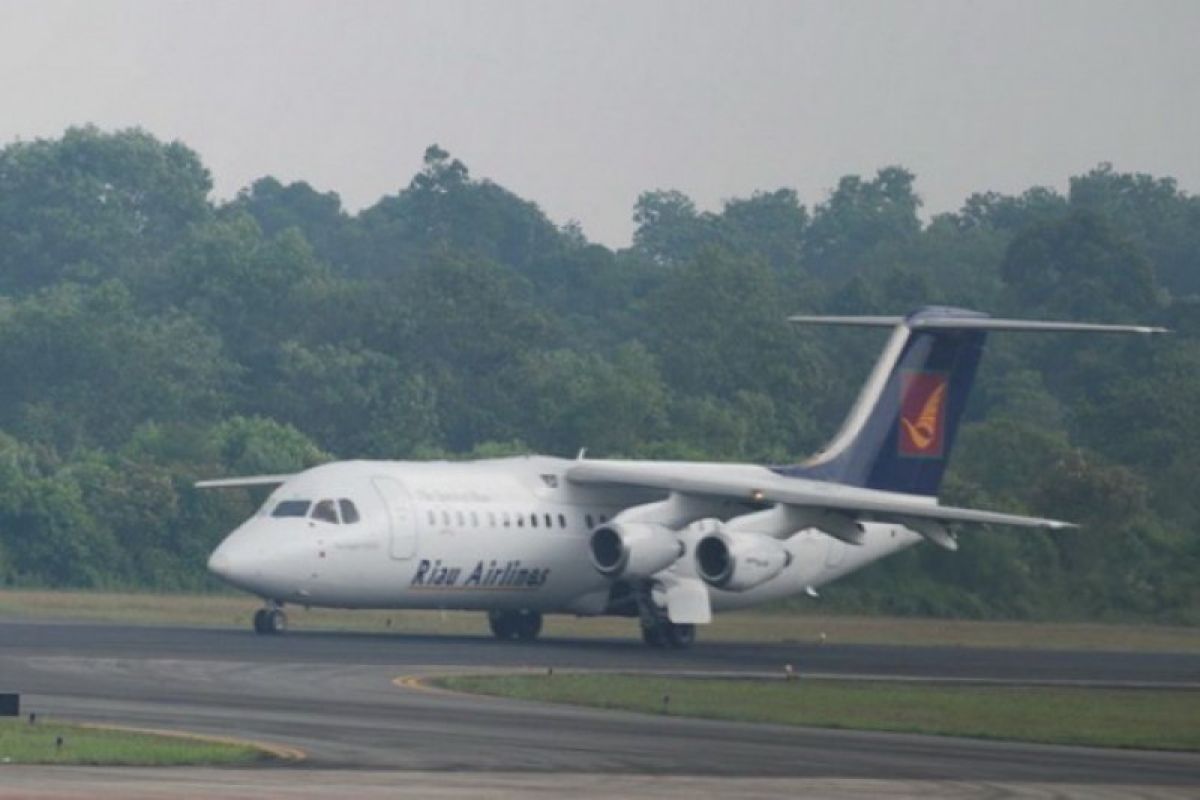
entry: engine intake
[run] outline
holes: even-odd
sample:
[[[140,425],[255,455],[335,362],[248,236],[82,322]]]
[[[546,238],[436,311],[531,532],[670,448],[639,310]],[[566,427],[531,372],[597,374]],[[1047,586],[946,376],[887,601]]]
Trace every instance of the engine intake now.
[[[591,563],[600,573],[608,577],[649,577],[674,563],[683,554],[685,547],[674,531],[656,523],[610,523],[595,529],[590,540]]]
[[[780,541],[758,533],[724,531],[706,536],[699,541],[696,547],[696,567],[698,575],[711,586],[730,591],[739,592],[754,588],[775,577],[791,563],[791,555]]]

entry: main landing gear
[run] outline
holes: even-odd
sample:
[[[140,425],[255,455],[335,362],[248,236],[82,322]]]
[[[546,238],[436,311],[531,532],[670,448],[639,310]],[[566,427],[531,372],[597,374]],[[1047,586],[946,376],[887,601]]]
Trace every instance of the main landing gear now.
[[[281,606],[275,602],[266,607],[256,611],[253,620],[253,626],[256,633],[266,635],[275,635],[285,632],[287,625],[287,617]]]
[[[657,619],[649,624],[643,623],[641,629],[643,641],[648,645],[654,647],[669,647],[677,649],[684,649],[689,647],[695,642],[695,625],[689,624],[673,623],[665,619]]]
[[[521,610],[496,610],[488,612],[488,620],[491,631],[496,638],[502,640],[511,640],[532,641],[536,639],[542,630],[542,616],[539,612],[526,609]]]
[[[652,647],[667,647],[675,649],[686,649],[694,643],[696,636],[695,625],[686,623],[674,623],[669,620],[667,609],[661,601],[656,600],[653,585],[649,582],[644,582],[633,588],[632,598],[636,604],[637,614],[641,627],[642,638],[645,644]]]

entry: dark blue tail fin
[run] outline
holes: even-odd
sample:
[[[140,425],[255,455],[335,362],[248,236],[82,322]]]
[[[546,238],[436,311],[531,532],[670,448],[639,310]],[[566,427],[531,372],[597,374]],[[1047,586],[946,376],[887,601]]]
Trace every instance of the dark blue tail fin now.
[[[903,318],[794,318],[798,321],[895,327],[893,334],[840,431],[827,447],[804,464],[777,468],[779,473],[887,491],[936,496],[943,476],[982,353],[987,330],[949,327],[956,320],[986,320],[986,315],[961,309],[928,307]],[[936,319],[945,327],[927,328],[923,324]]]
[[[838,434],[827,447],[803,464],[774,468],[782,474],[886,491],[932,496],[937,495],[981,356],[988,330],[1155,334],[1165,329],[1139,326],[995,319],[979,312],[947,307],[925,307],[905,317],[792,317],[793,322],[894,328],[893,334]]]

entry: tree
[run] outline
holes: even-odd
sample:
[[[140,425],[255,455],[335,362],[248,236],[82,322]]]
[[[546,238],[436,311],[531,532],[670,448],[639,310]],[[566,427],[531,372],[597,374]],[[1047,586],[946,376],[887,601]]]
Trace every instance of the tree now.
[[[174,312],[148,317],[138,315],[133,298],[121,283],[109,282],[92,289],[66,283],[0,309],[0,372],[8,378],[0,387],[0,425],[67,454],[78,447],[113,446],[125,440],[137,425],[148,420],[211,420],[224,408],[235,369],[223,356],[220,340],[188,316]]]
[[[702,248],[717,242],[716,233],[710,216],[698,214],[692,200],[678,190],[659,190],[641,193],[635,205],[633,219],[637,227],[633,236],[634,251],[658,265],[678,264],[695,257]]]
[[[865,256],[871,249],[888,242],[903,241],[915,237],[921,228],[917,213],[922,202],[913,190],[914,174],[900,167],[890,166],[879,170],[874,180],[865,181],[859,176],[844,176],[827,201],[817,206],[806,234],[804,252],[806,268],[823,279],[848,277],[860,267]]]
[[[761,257],[781,276],[798,277],[802,269],[802,255],[809,214],[793,189],[782,188],[772,192],[756,192],[749,198],[733,199],[726,202],[722,213],[715,222],[722,234],[721,239],[732,251]]]
[[[1017,196],[1007,196],[995,192],[977,193],[969,195],[955,220],[961,227],[969,229],[988,228],[1001,231],[1011,235],[1019,232],[1030,224],[1064,215],[1068,209],[1067,200],[1049,187],[1034,187]]]
[[[541,451],[570,455],[582,446],[597,455],[629,455],[635,453],[641,443],[659,437],[666,421],[667,392],[653,358],[639,343],[633,342],[619,348],[611,359],[565,350],[534,352],[522,358],[516,383],[520,396],[522,439]]]
[[[1013,239],[1006,253],[1001,273],[1017,307],[1027,312],[1085,319],[1090,317],[1111,320],[1145,319],[1157,303],[1157,290],[1151,264],[1132,241],[1122,235],[1102,216],[1092,211],[1076,210],[1064,217],[1040,222],[1027,227]]]
[[[1149,259],[1163,285],[1178,294],[1200,294],[1200,197],[1189,196],[1179,190],[1175,181],[1169,178],[1158,179],[1146,174],[1116,173],[1111,164],[1103,163],[1085,175],[1073,177],[1070,182],[1070,203],[1072,208],[1087,209],[1103,215]]]
[[[780,425],[771,439],[805,449],[815,441],[808,403],[800,400],[812,395],[819,382],[818,357],[799,340],[786,321],[788,308],[783,304],[771,271],[759,261],[738,259],[722,251],[706,250],[695,260],[675,271],[645,302],[645,315],[650,324],[646,344],[657,357],[664,377],[675,393],[693,398],[710,395],[727,404],[744,391],[774,398],[780,405]]]
[[[310,434],[326,451],[344,457],[406,458],[422,446],[432,445],[439,439],[436,391],[429,381],[393,357],[361,348],[353,351],[325,344],[311,350],[291,341],[281,348],[279,359],[264,385],[260,411]]]
[[[212,216],[207,196],[212,187],[209,175],[194,152],[177,142],[164,144],[138,129],[107,133],[89,127],[68,129],[61,139],[14,143],[0,150],[0,289],[7,292],[27,292],[64,280],[99,282],[120,275],[140,275],[173,244],[183,230]]]
[[[434,144],[426,150],[423,169],[403,192],[384,198],[357,216],[356,246],[361,251],[354,266],[359,275],[384,275],[400,273],[430,257],[455,252],[493,261],[524,272],[532,262],[548,251],[570,246],[572,238],[562,234],[533,203],[521,199],[489,180],[473,180],[464,164]]]
[[[274,237],[293,227],[302,234],[317,256],[326,264],[343,265],[355,250],[350,218],[342,208],[340,197],[334,192],[319,193],[304,181],[284,185],[270,176],[256,180],[248,189],[244,189],[222,212],[229,214],[246,213],[253,217],[266,237]]]

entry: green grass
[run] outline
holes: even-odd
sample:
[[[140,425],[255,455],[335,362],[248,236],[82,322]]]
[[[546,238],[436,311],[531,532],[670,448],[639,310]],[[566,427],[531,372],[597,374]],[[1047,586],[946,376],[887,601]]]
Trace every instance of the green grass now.
[[[460,676],[441,678],[434,683],[454,690],[507,697],[664,714],[664,697],[669,695],[668,713],[675,715],[820,727],[935,734],[1044,743],[1152,749],[1200,750],[1200,692],[1031,687],[989,687],[822,680],[718,680],[561,673],[556,675]]]
[[[184,736],[150,734],[41,721],[31,725],[24,719],[0,720],[0,763],[30,764],[118,765],[163,766],[233,764],[249,764],[269,757],[264,751],[248,745],[202,740]],[[55,743],[60,736],[63,743],[61,748]]]
[[[814,611],[749,611],[721,614],[697,633],[702,641],[732,641],[774,643],[856,643],[987,647],[1023,647],[1100,650],[1200,652],[1200,628],[1141,624],[1051,623],[950,620],[826,614]],[[0,590],[0,617],[14,618],[95,620],[139,624],[187,624],[249,629],[252,615],[261,604],[256,598],[237,594],[171,594],[33,590]],[[485,615],[480,612],[307,610],[288,606],[289,624],[293,629],[337,629],[385,633],[487,635]],[[639,636],[636,620],[607,618],[583,619],[560,615],[547,616],[544,637],[620,637],[636,640]]]

